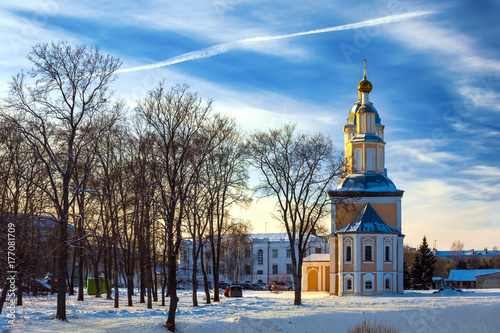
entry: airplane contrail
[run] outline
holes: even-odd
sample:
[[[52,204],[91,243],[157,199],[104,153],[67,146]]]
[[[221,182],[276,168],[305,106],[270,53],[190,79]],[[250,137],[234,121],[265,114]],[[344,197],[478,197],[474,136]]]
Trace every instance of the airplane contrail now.
[[[200,59],[212,57],[249,44],[274,40],[284,39],[308,35],[317,34],[335,31],[349,30],[397,22],[420,16],[436,13],[433,11],[414,11],[406,13],[391,15],[369,20],[326,28],[288,34],[271,36],[263,36],[244,39],[232,42],[223,43],[207,48],[183,54],[163,61],[150,64],[116,70],[115,73],[122,73],[131,72],[169,66],[179,63]],[[55,82],[53,81],[27,85],[27,87],[31,87],[49,84]],[[89,75],[85,75],[77,78],[110,74],[110,72],[104,72],[102,73],[96,73]],[[64,79],[61,81],[66,81],[70,79]]]
[[[137,71],[151,69],[168,66],[188,61],[211,57],[253,43],[290,38],[307,35],[317,34],[335,31],[349,30],[397,22],[409,19],[416,17],[436,13],[433,11],[416,11],[407,13],[391,15],[374,19],[367,20],[359,22],[302,32],[281,35],[256,37],[244,39],[238,41],[223,43],[207,48],[183,54],[163,61],[145,65],[116,70],[115,73],[121,73]]]

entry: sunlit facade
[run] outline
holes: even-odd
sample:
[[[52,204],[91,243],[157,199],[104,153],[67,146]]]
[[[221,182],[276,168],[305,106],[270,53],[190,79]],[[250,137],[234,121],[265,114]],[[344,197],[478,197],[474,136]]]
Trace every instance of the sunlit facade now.
[[[323,290],[335,295],[363,295],[393,293],[403,293],[403,242],[404,236],[401,232],[401,199],[403,194],[387,176],[385,165],[385,151],[384,130],[380,117],[369,97],[373,87],[366,77],[366,64],[364,76],[358,85],[359,98],[350,111],[344,130],[345,148],[345,172],[337,188],[329,193],[332,203],[331,233],[329,237],[330,253],[328,261],[317,258],[306,258],[303,272],[305,290]]]

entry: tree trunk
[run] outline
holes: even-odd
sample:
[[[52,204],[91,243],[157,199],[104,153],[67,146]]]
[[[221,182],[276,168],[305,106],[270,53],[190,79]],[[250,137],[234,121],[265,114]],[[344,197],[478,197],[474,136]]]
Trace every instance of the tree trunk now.
[[[10,284],[10,280],[7,278],[2,290],[2,292],[0,296],[0,315],[2,312],[3,308],[6,298],[8,289],[9,289]]]
[[[22,279],[19,273],[17,275],[17,287],[18,291],[17,298],[17,306],[22,306],[23,304],[23,294]]]
[[[107,244],[105,249],[104,256],[104,282],[106,289],[106,299],[112,299],[112,289],[110,285],[110,273],[111,259],[109,251],[109,247]],[[110,235],[105,235],[108,236]],[[108,238],[110,237],[105,237]]]
[[[99,263],[97,262],[94,266],[94,278],[96,290],[96,298],[100,298],[101,296],[100,282],[99,275],[98,267]]]
[[[114,304],[114,308],[119,308],[119,294],[118,285],[119,269],[119,265],[117,253],[117,246],[115,243],[113,246],[113,252],[114,272],[113,281],[115,293]]]
[[[175,255],[170,254],[174,251],[169,251],[170,255],[169,254],[168,267],[168,287],[170,295],[170,304],[168,314],[168,318],[165,326],[169,331],[174,332],[175,330],[175,314],[177,307],[178,298],[176,292],[176,283],[177,285],[176,278],[177,280],[176,273],[176,260]],[[169,246],[170,250],[173,246]]]
[[[206,304],[211,304],[210,289],[209,283],[208,282],[208,278],[204,262],[204,254],[203,245],[201,245],[202,247],[200,253],[200,259],[201,269],[203,277],[205,294],[206,300]]]
[[[68,249],[67,238],[68,220],[67,222],[68,211],[66,208],[63,213],[63,218],[59,222],[59,256],[58,260],[59,264],[58,273],[58,284],[57,307],[56,318],[62,320],[67,320],[66,315],[66,293],[67,257]],[[63,193],[63,197],[67,198],[67,194],[65,197]],[[62,191],[66,190],[67,192],[67,188]]]
[[[133,272],[128,272],[127,275],[127,290],[128,306],[133,306],[132,297],[134,294],[134,277]]]
[[[79,255],[78,276],[78,294],[77,301],[84,301],[84,285],[83,272],[84,260],[82,255],[81,254],[82,251],[80,247],[78,250]]]
[[[55,292],[55,279],[57,275],[56,273],[57,259],[56,251],[53,251],[53,255],[52,270],[52,278],[50,283],[51,289],[51,294],[54,294]]]
[[[153,242],[153,278],[154,276],[153,283],[153,301],[156,302],[158,301],[158,280],[156,266],[156,251],[155,242]]]
[[[71,272],[70,276],[68,276],[68,289],[69,295],[74,295],[74,280],[73,278],[75,273],[76,265],[76,251],[72,251],[73,253],[73,258]]]
[[[193,245],[192,256],[193,260],[192,269],[192,278],[191,276],[192,282],[192,297],[193,307],[197,307],[198,306],[197,295],[198,284],[197,277],[197,258],[196,241],[193,241]]]

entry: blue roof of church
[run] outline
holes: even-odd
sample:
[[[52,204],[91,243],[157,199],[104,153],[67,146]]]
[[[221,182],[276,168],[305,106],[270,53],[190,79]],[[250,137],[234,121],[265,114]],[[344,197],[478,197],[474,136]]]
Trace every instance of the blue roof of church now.
[[[348,124],[356,124],[356,114],[358,110],[362,107],[362,103],[359,101],[353,104],[355,105],[351,108],[347,121]],[[375,124],[377,125],[381,125],[381,119],[378,113],[378,112],[370,101],[369,105],[364,105],[365,109],[368,108],[373,112],[375,113]]]
[[[361,173],[354,173],[341,180],[337,187],[337,190],[342,191],[349,190],[360,191],[364,191],[403,192],[397,189],[393,182],[386,176],[381,174]]]
[[[339,230],[337,232],[369,232],[392,233],[398,233],[400,232],[383,222],[383,221],[370,204],[368,203],[360,212],[356,217],[350,224]]]

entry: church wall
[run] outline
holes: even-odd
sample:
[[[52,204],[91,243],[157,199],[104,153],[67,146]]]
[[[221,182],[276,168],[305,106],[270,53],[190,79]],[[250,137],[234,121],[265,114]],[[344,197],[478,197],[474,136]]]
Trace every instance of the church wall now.
[[[340,230],[351,222],[359,213],[365,204],[363,203],[351,203],[344,205],[338,205],[336,209],[336,230]]]
[[[344,205],[338,205],[336,208],[336,224],[335,229],[340,230],[351,222],[359,213],[363,208],[367,202],[371,202],[370,203],[376,212],[386,224],[398,230],[398,204],[395,202],[372,202],[369,200],[373,198],[361,198],[358,200],[363,202],[352,203]],[[390,200],[394,201],[394,198],[389,198],[388,201]]]
[[[397,204],[395,203],[371,203],[372,206],[376,212],[384,222],[385,223],[390,226],[397,230],[398,226],[397,211]]]
[[[384,261],[383,267],[383,271],[387,272],[392,271],[393,271],[393,264],[392,262],[386,263]]]

